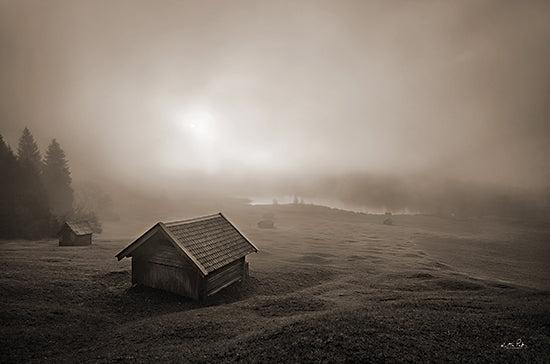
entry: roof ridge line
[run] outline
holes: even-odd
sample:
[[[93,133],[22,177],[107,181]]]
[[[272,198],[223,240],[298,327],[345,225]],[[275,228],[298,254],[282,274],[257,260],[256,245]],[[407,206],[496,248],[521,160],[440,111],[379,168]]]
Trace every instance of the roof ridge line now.
[[[191,218],[187,219],[172,221],[163,223],[163,224],[168,226],[174,224],[186,223],[196,221],[204,220],[212,218],[219,216],[222,216],[220,211],[217,213],[211,214],[198,217]]]

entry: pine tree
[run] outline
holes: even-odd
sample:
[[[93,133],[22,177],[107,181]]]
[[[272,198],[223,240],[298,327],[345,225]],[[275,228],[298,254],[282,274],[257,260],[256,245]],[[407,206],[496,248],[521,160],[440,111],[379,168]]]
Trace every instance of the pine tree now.
[[[41,167],[40,155],[37,145],[32,135],[26,127],[19,141],[18,154],[15,165],[9,161],[6,165],[12,165],[6,169],[11,169],[10,174],[6,174],[10,180],[7,184],[10,188],[12,196],[7,198],[8,203],[14,204],[12,206],[6,205],[9,222],[9,233],[16,235],[13,237],[32,238],[39,238],[51,235],[51,215],[49,211],[48,198],[40,179],[40,165]],[[9,156],[11,149],[7,155],[3,146],[4,154],[8,156],[6,160],[12,160]]]
[[[14,213],[17,204],[16,197],[19,184],[18,181],[20,177],[19,166],[17,160],[10,147],[4,141],[2,135],[0,135],[0,238],[13,238],[17,237],[18,222],[18,218]]]
[[[71,214],[73,210],[73,190],[71,186],[72,179],[71,178],[67,160],[64,152],[56,140],[54,138],[48,147],[44,161],[42,175],[45,187],[47,192],[51,210],[54,215],[60,217],[64,218]]]
[[[36,173],[40,174],[42,165],[41,164],[41,158],[39,150],[36,142],[34,138],[30,132],[28,128],[25,128],[22,135],[19,140],[18,151],[18,159],[21,164],[30,166],[35,169]]]

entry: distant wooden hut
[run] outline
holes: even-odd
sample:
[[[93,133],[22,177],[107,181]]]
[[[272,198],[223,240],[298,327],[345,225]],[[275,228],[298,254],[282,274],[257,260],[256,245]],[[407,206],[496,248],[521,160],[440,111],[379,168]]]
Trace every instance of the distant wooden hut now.
[[[92,242],[92,229],[87,221],[80,221],[78,222],[65,222],[62,227],[58,234],[59,238],[59,246],[75,246],[90,245]]]
[[[115,256],[120,260],[126,257],[132,257],[132,283],[138,283],[143,285],[168,291],[181,295],[202,300],[237,281],[243,280],[248,274],[248,264],[246,260],[246,255],[259,250],[222,215],[222,213],[192,219],[165,223],[159,222]]]

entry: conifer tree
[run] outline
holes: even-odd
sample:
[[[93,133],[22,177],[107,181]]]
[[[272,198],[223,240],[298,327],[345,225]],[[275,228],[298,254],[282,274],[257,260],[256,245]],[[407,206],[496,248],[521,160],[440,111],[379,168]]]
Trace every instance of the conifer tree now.
[[[42,175],[45,187],[47,192],[51,210],[55,216],[65,218],[73,212],[73,190],[70,185],[72,181],[67,160],[64,152],[57,141],[54,138],[49,145],[45,156]]]
[[[18,151],[18,159],[21,164],[25,165],[30,166],[40,175],[41,169],[41,158],[39,150],[36,142],[29,130],[26,126],[19,140]]]
[[[18,162],[10,147],[4,141],[2,135],[0,135],[0,238],[16,238],[18,234],[17,232],[18,226],[18,217],[13,213],[16,209],[17,202],[16,198],[18,194],[18,182],[20,175]]]
[[[36,143],[28,128],[25,128],[19,142],[18,149],[17,166],[12,178],[16,185],[14,192],[14,205],[10,215],[16,219],[13,225],[16,230],[17,237],[30,238],[39,238],[51,235],[51,215],[49,209],[47,194],[40,179],[40,169],[41,164],[39,151]]]

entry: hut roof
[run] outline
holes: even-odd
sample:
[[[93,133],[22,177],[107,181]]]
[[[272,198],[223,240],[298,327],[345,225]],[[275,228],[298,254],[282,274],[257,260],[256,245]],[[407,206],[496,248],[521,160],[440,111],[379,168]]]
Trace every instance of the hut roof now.
[[[125,257],[131,256],[133,251],[159,231],[186,255],[190,258],[200,271],[205,275],[251,253],[259,250],[229,222],[222,213],[197,218],[165,223],[159,222],[115,256],[120,260]]]
[[[71,222],[67,221],[62,228],[62,230],[67,226],[77,235],[84,235],[91,234],[93,233],[92,229],[87,221],[73,221]]]

